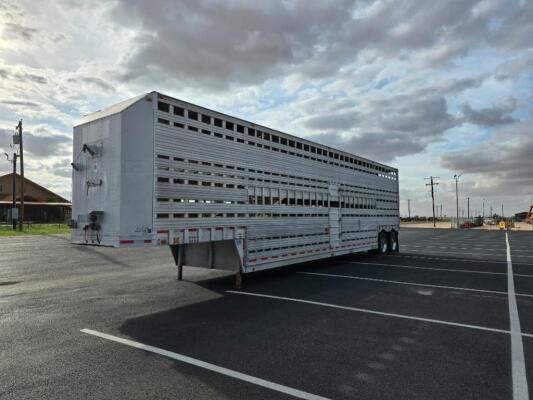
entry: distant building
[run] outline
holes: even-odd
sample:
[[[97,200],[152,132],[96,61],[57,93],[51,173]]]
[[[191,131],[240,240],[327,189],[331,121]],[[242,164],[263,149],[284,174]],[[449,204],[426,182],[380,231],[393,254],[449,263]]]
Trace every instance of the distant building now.
[[[528,213],[527,211],[523,212],[520,212],[515,214],[514,219],[516,221],[525,221],[527,217]]]
[[[25,179],[24,192],[25,211],[24,220],[34,222],[63,222],[70,219],[71,211],[71,203],[66,199],[36,183],[26,178]],[[0,176],[0,222],[7,222],[8,211],[12,206],[12,180],[13,172],[5,175]],[[20,188],[21,178],[19,174],[16,175],[16,195],[17,207],[20,201]]]

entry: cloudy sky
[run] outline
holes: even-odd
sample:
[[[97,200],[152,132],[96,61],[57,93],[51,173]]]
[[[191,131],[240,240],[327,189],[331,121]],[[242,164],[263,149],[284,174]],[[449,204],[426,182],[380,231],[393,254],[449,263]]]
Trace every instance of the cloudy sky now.
[[[218,1],[130,0],[126,1],[54,0],[45,2],[0,0],[0,150],[9,152],[12,133],[19,118],[23,119],[26,135],[26,176],[70,198],[71,126],[83,115],[135,95],[154,90],[396,166],[400,170],[401,212],[406,215],[409,197],[413,214],[430,214],[431,204],[424,177],[440,176],[436,196],[446,215],[455,213],[453,173],[460,173],[461,207],[466,207],[466,195],[471,197],[471,210],[481,210],[482,198],[499,210],[504,202],[506,214],[524,210],[533,200],[533,1],[488,0],[324,1],[292,0],[274,1]],[[9,171],[10,163],[1,159],[0,173]]]

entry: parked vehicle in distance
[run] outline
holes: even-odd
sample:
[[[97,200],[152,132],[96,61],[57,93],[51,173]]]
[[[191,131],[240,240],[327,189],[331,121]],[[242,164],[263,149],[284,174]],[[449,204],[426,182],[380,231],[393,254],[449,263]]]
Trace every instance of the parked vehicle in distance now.
[[[471,227],[471,221],[468,221],[468,220],[464,222],[460,225],[460,229],[470,229]]]
[[[181,273],[183,264],[213,268],[230,269],[239,274],[334,256],[376,249],[381,252],[398,251],[399,212],[398,189],[398,170],[392,167],[157,93],[152,91],[84,117],[74,128],[73,161],[73,215],[71,239],[73,243],[119,247],[169,245]]]

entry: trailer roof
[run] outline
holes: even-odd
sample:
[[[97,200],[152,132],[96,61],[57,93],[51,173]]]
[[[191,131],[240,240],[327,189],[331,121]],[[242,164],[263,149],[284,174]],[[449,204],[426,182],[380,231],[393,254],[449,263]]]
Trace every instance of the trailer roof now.
[[[123,101],[115,104],[102,110],[97,111],[86,115],[81,118],[74,126],[79,126],[96,120],[101,118],[120,113],[141,99],[145,97],[149,93],[145,93],[140,95]]]
[[[279,133],[283,135],[304,141],[312,145],[317,145],[327,149],[342,153],[346,155],[353,156],[380,166],[388,168],[394,171],[398,172],[398,169],[386,164],[375,161],[368,158],[325,145],[308,139],[297,136],[268,127],[230,115],[173,97],[156,91],[152,91],[129,99],[118,103],[102,110],[86,115],[73,126],[79,126],[96,120],[101,118],[120,113],[141,99],[151,94],[156,93],[161,100],[165,98],[187,104],[192,106],[197,107],[237,120]]]

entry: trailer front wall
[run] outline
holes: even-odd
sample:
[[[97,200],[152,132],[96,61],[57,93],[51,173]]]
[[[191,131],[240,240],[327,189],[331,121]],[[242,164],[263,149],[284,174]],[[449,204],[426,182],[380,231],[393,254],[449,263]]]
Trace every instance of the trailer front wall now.
[[[120,198],[121,176],[121,142],[122,122],[120,114],[114,114],[74,127],[73,144],[73,163],[75,167],[72,172],[72,217],[78,225],[71,231],[71,240],[75,243],[117,245],[120,235]],[[89,215],[92,211],[99,215],[102,231],[82,230],[89,221]]]
[[[249,271],[311,259],[376,248],[378,231],[399,230],[397,170],[383,165],[301,139],[164,96],[159,95],[154,118],[154,204],[153,213],[154,227],[160,241],[177,243],[203,241],[200,236],[206,234],[213,238],[219,230],[221,237],[228,238],[238,230],[244,231],[245,239],[244,271]]]

